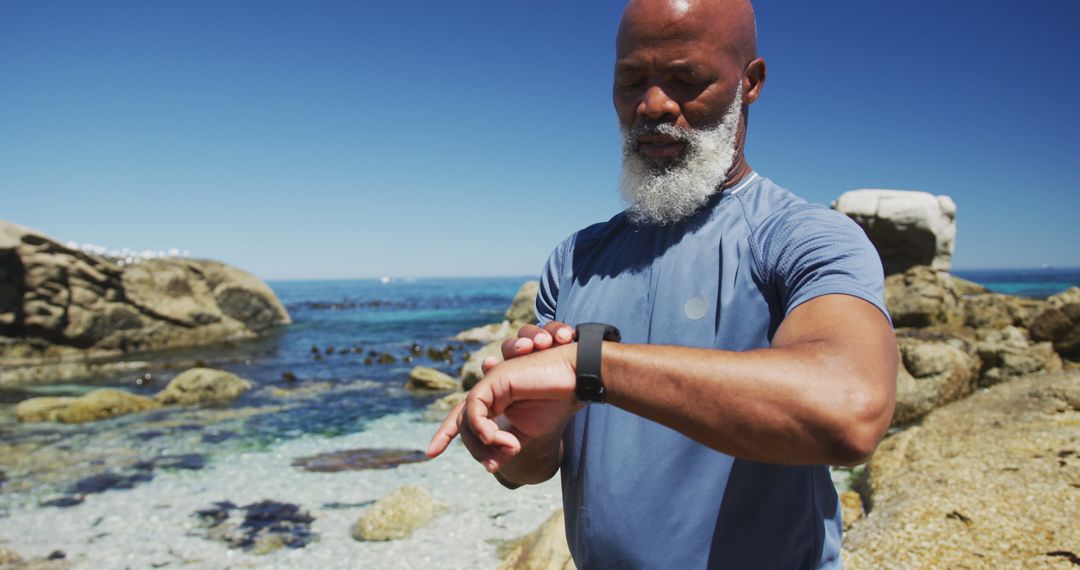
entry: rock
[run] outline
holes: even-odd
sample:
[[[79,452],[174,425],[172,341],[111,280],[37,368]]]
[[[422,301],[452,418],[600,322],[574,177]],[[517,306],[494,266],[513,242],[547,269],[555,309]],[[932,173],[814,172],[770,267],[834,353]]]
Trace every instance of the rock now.
[[[517,540],[516,544],[500,565],[498,570],[574,570],[576,567],[573,561],[567,544],[563,510],[560,509],[548,518],[540,527]]]
[[[1060,553],[1075,552],[1080,541],[1080,526],[1075,523],[1080,504],[1080,371],[1047,376],[1018,378],[929,413],[919,426],[888,437],[878,448],[869,464],[871,511],[844,536],[845,568],[990,568],[1069,567]]]
[[[1045,310],[1032,320],[1029,331],[1033,340],[1052,342],[1054,349],[1060,356],[1074,360],[1080,360],[1080,303],[1060,304],[1056,308],[1052,307]]]
[[[321,454],[297,458],[292,461],[292,465],[311,472],[330,472],[391,469],[399,465],[424,461],[428,459],[423,451],[402,449],[380,449],[362,448]]]
[[[1080,287],[1073,286],[1065,291],[1051,296],[1046,299],[1052,307],[1062,309],[1065,305],[1074,304],[1080,304]]]
[[[152,480],[154,474],[142,472],[126,475],[110,472],[106,472],[87,477],[78,481],[67,490],[68,494],[80,495],[100,493],[116,489],[130,489],[138,484]]]
[[[979,377],[981,361],[972,343],[960,337],[944,332],[901,329],[896,332],[901,357],[897,375],[896,402],[892,425],[906,424],[945,404],[967,396],[974,391]]]
[[[154,399],[163,405],[191,405],[229,401],[237,397],[252,388],[252,383],[229,372],[207,368],[192,368],[178,375],[170,381],[164,390],[155,395]]]
[[[503,340],[496,340],[484,346],[470,355],[462,367],[459,377],[464,390],[469,390],[478,382],[483,378],[482,364],[485,359],[492,356],[498,358],[501,362],[502,358],[501,347]]]
[[[462,402],[467,398],[468,393],[463,391],[453,392],[435,401],[428,405],[425,411],[424,418],[429,421],[433,421],[442,422],[453,408]]]
[[[952,199],[943,195],[935,196],[926,192],[870,189],[845,192],[831,204],[833,208],[847,215],[863,228],[881,256],[886,274],[901,273],[914,266],[925,265],[941,271],[950,270],[956,235],[956,206]]]
[[[266,554],[283,547],[294,548],[304,547],[316,537],[311,531],[311,524],[315,519],[297,505],[269,500],[259,502],[240,507],[229,501],[218,502],[206,509],[194,513],[204,528],[206,538],[223,542],[233,548],[241,548],[254,554]],[[242,510],[244,515],[242,521],[236,522]]]
[[[25,400],[16,405],[15,412],[19,422],[39,422],[50,421],[55,422],[59,421],[59,413],[78,399],[74,397],[39,397]]]
[[[512,329],[510,321],[505,320],[500,323],[494,323],[468,329],[459,333],[452,338],[455,340],[465,342],[471,342],[487,344],[494,341],[508,338],[516,333],[516,330]]]
[[[519,289],[503,318],[510,323],[510,327],[514,334],[523,324],[536,324],[535,309],[535,299],[539,290],[539,282],[534,280],[525,282]]]
[[[425,526],[446,510],[447,506],[435,500],[424,490],[416,486],[406,485],[398,488],[377,501],[365,511],[353,528],[352,535],[356,540],[383,541],[399,539],[408,537],[417,529]]]
[[[983,368],[980,385],[989,386],[1000,382],[1011,377],[1044,372],[1057,372],[1063,370],[1063,363],[1049,342],[1031,344],[1021,329],[1011,326],[1003,329],[982,332],[977,346],[979,355],[983,362]]]
[[[20,563],[23,562],[23,558],[15,551],[7,548],[0,548],[0,565]]]
[[[421,366],[416,366],[410,373],[407,381],[405,384],[405,389],[416,391],[451,391],[460,390],[461,386],[457,380],[442,372],[432,368]]]
[[[19,403],[16,407],[16,416],[19,421],[26,422],[50,421],[68,423],[83,423],[154,409],[161,406],[152,399],[128,393],[122,390],[105,388],[96,390],[79,397],[50,397],[32,398]]]
[[[959,289],[947,274],[921,265],[909,269],[903,273],[888,276],[885,281],[884,297],[888,309],[896,327],[923,327],[935,325],[959,325],[963,320],[960,304],[960,296]]]
[[[841,505],[843,529],[846,533],[856,522],[864,517],[865,513],[862,500],[859,494],[853,491],[845,491],[839,497]]]
[[[1034,318],[1045,309],[1048,304],[1044,301],[992,293],[983,293],[960,297],[960,304],[963,317],[964,325],[977,329],[1000,329],[1008,326],[1027,327]]]
[[[0,350],[0,383],[45,382],[92,372],[76,363],[94,363],[145,351],[212,344],[228,340],[250,339],[273,327],[291,322],[287,313],[270,288],[252,275],[218,262],[177,258],[148,259],[131,265],[76,250],[28,228],[0,221]]]

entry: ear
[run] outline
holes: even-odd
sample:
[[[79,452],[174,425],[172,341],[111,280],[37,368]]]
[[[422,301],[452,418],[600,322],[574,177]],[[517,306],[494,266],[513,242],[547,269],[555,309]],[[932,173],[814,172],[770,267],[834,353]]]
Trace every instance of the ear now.
[[[743,80],[744,102],[748,105],[754,103],[759,97],[764,86],[766,78],[766,64],[763,58],[758,57],[749,63],[744,71]]]

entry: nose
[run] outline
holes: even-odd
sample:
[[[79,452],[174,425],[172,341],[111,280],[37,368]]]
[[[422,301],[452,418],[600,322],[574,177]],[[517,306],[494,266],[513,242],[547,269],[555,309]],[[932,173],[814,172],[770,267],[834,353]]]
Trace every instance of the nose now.
[[[678,116],[680,109],[678,102],[673,99],[658,85],[653,85],[647,89],[642,99],[639,103],[637,111],[639,116],[643,116],[653,121],[658,121],[662,119],[666,116],[673,118]]]

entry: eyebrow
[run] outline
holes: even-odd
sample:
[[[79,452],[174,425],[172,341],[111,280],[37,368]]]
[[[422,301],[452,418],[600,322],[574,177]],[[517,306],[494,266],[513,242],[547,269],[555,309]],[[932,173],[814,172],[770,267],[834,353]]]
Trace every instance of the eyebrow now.
[[[695,64],[682,60],[676,60],[665,64],[661,67],[661,71],[668,73],[682,73],[696,75],[703,71],[703,66],[699,64]],[[616,62],[615,69],[616,72],[628,72],[637,71],[650,66],[639,63],[628,62],[620,60]]]

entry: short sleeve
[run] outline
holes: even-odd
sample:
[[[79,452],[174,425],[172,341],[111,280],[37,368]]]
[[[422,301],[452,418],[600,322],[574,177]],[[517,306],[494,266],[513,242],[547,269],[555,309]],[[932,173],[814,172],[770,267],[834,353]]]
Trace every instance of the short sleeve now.
[[[883,267],[877,252],[861,228],[845,215],[816,204],[802,203],[782,209],[764,220],[754,233],[760,273],[770,288],[776,293],[785,315],[801,304],[819,296],[830,294],[845,294],[860,298],[876,306],[888,318],[888,313],[883,300]]]
[[[556,318],[556,307],[567,251],[572,241],[572,236],[560,244],[550,255],[540,275],[539,288],[535,302],[535,309],[538,325],[542,327]]]

